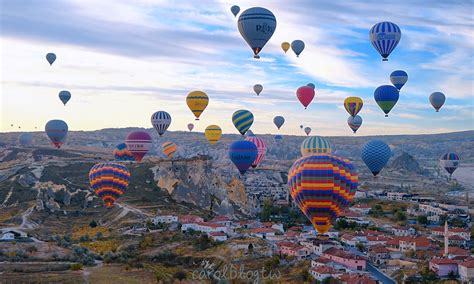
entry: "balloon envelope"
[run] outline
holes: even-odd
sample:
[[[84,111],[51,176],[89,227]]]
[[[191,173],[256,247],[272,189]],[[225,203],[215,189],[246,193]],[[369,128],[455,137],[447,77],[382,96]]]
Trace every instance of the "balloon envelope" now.
[[[278,134],[279,135],[275,135],[274,139],[277,143],[283,140],[283,136]]]
[[[213,145],[219,141],[222,135],[222,131],[220,127],[217,125],[209,125],[205,130],[204,134],[205,134],[206,139],[208,140],[211,145]]]
[[[310,134],[312,129],[310,127],[306,127],[305,126],[304,131],[306,134],[307,135],[309,135]]]
[[[259,54],[265,45],[271,37],[275,31],[277,22],[275,17],[272,12],[264,8],[259,7],[255,7],[246,10],[240,14],[238,21],[238,29],[240,33],[244,39],[250,47],[254,53],[254,58],[259,58]]]
[[[385,114],[386,118],[393,107],[394,107],[397,102],[399,98],[399,92],[394,86],[388,85],[382,85],[377,88],[374,92],[374,98],[377,103],[386,115]]]
[[[167,157],[171,159],[173,157],[177,150],[177,146],[175,143],[171,142],[166,142],[161,145],[162,147],[162,151]]]
[[[297,89],[296,94],[298,99],[305,108],[306,109],[313,99],[315,95],[315,91],[312,87],[306,86],[302,86]]]
[[[209,102],[209,98],[205,92],[199,91],[193,91],[188,94],[188,95],[186,99],[186,102],[190,110],[192,111],[196,118],[198,121],[200,116],[207,106]]]
[[[362,108],[363,106],[363,100],[359,97],[347,97],[344,101],[344,106],[347,112],[352,116],[353,116],[357,115]]]
[[[382,57],[384,61],[388,61],[388,57],[398,44],[400,40],[401,36],[401,31],[399,27],[395,24],[390,22],[381,22],[374,25],[369,32],[370,40],[372,44]]]
[[[357,130],[358,130],[361,125],[363,120],[361,119],[363,118],[358,115],[354,116],[349,116],[347,120],[347,122],[349,126],[353,131],[355,134]]]
[[[113,152],[114,157],[116,161],[135,161],[135,159],[133,155],[128,149],[125,143],[121,143],[117,145]]]
[[[435,92],[431,94],[429,98],[431,105],[435,108],[436,112],[439,112],[439,109],[444,105],[446,98],[444,94],[440,92]]]
[[[233,5],[230,9],[232,13],[234,16],[235,18],[236,16],[240,11],[240,7],[236,5]]]
[[[291,44],[287,42],[283,42],[281,45],[282,50],[286,53],[289,49],[291,45],[289,45]]]
[[[49,121],[48,121],[45,127],[45,131],[47,135],[55,146],[60,149],[61,145],[65,142],[67,136],[68,130],[68,126],[65,121],[59,120],[51,120]]]
[[[49,64],[52,65],[56,59],[56,55],[53,53],[48,53],[46,56],[46,58]]]
[[[25,146],[31,144],[33,136],[31,135],[33,134],[26,132],[28,133],[22,133],[19,137],[19,142],[20,144]]]
[[[257,157],[258,151],[257,146],[253,143],[249,141],[243,140],[238,141],[234,142],[230,145],[229,152],[229,156],[231,160],[235,165],[238,169],[241,174],[244,174],[253,163]]]
[[[254,92],[258,95],[257,96],[263,91],[263,86],[260,84],[255,84],[253,87]]]
[[[117,163],[109,162],[94,165],[91,169],[89,173],[89,177],[90,185],[95,192],[104,202],[107,207],[111,207],[115,202],[124,192],[128,186],[130,178],[130,173],[128,169],[124,165]]]
[[[71,93],[68,91],[64,90],[59,93],[59,97],[63,104],[66,105],[66,103],[70,100],[71,96]]]
[[[371,140],[363,146],[362,151],[361,157],[364,162],[375,177],[379,173],[390,159],[391,155],[391,150],[389,146],[384,142],[380,140]]]
[[[187,125],[188,130],[191,132],[194,128],[194,124],[190,123]]]
[[[154,128],[158,132],[159,136],[163,135],[170,125],[172,120],[170,114],[164,111],[156,111],[151,117],[151,123]]]
[[[245,135],[245,133],[249,130],[252,125],[254,120],[254,116],[253,115],[250,111],[246,110],[239,110],[233,113],[232,120],[234,125],[241,135]]]
[[[402,70],[396,70],[391,73],[390,78],[391,83],[399,90],[404,86],[408,79],[408,76],[406,72]]]
[[[274,123],[279,130],[283,124],[284,124],[285,120],[283,116],[275,116],[273,120]]]
[[[294,162],[288,173],[288,186],[290,194],[295,203],[311,222],[320,235],[328,232],[336,218],[341,215],[351,202],[356,192],[358,185],[358,175],[354,167],[349,160],[326,154],[320,154],[303,157]]]
[[[440,158],[440,164],[450,175],[451,176],[460,164],[460,159],[457,153],[453,152],[449,152],[445,154]]]
[[[127,147],[134,157],[137,162],[140,162],[149,150],[151,148],[152,142],[151,136],[146,132],[142,131],[135,131],[128,134],[125,141]]]
[[[332,150],[332,147],[328,140],[322,137],[318,136],[313,136],[305,139],[302,143],[300,147],[301,155],[303,156],[307,156],[317,154],[331,154]]]
[[[263,139],[259,138],[254,135],[253,136],[249,136],[244,140],[249,141],[255,144],[257,148],[257,155],[254,161],[251,166],[253,167],[251,168],[256,168],[262,162],[265,157],[266,153],[266,145]]]
[[[311,83],[308,83],[307,86],[312,88],[314,91],[315,87],[315,84]]]
[[[304,42],[300,40],[296,40],[291,43],[291,47],[293,51],[296,55],[298,58],[299,56],[303,50],[304,50],[305,46]]]

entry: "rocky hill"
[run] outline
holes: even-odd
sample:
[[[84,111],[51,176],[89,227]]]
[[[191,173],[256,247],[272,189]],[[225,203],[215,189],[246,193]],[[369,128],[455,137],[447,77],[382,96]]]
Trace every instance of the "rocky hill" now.
[[[398,170],[403,170],[408,171],[414,173],[423,173],[423,169],[422,168],[416,159],[411,155],[405,152],[402,153],[402,154],[393,159],[390,165],[391,168]]]

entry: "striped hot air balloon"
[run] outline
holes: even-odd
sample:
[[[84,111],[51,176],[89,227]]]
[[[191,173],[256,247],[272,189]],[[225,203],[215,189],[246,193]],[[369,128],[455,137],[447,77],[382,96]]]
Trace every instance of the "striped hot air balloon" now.
[[[353,131],[354,135],[360,127],[363,121],[361,116],[357,115],[355,116],[349,116],[347,120],[347,122],[349,126]]]
[[[126,144],[125,143],[121,143],[117,145],[113,152],[114,157],[116,161],[135,161],[135,159],[133,155],[127,148]]]
[[[388,57],[398,44],[400,40],[401,36],[401,31],[399,27],[395,24],[390,22],[381,22],[374,25],[369,32],[370,40],[372,44],[382,57],[384,61],[388,61]]]
[[[385,113],[385,117],[388,117],[388,114],[395,105],[397,102],[399,98],[399,92],[394,86],[388,85],[382,85],[377,88],[374,92],[374,98],[376,102],[383,111]]]
[[[173,157],[177,150],[177,146],[175,143],[171,142],[166,142],[161,145],[162,147],[162,151],[167,157],[171,159]]]
[[[300,147],[300,149],[302,156],[307,156],[315,154],[331,154],[332,150],[332,147],[328,140],[322,137],[318,136],[313,136],[305,139],[302,143]]]
[[[242,176],[246,172],[251,165],[252,165],[256,158],[258,153],[257,146],[253,143],[249,141],[244,140],[240,140],[232,143],[229,148],[229,156],[231,160],[237,168]]]
[[[257,166],[261,164],[261,163],[265,157],[267,148],[265,143],[264,140],[254,135],[248,135],[245,140],[249,141],[255,144],[257,148],[258,153],[256,158],[252,164],[252,168],[256,168]]]
[[[450,178],[459,165],[460,163],[460,159],[457,153],[453,152],[449,152],[445,154],[440,158],[440,165],[450,174]]]
[[[45,131],[47,135],[48,136],[55,147],[60,148],[61,146],[65,141],[67,136],[68,130],[68,125],[62,120],[52,120],[48,121],[45,127]]]
[[[246,110],[237,110],[232,116],[232,120],[234,125],[241,135],[245,135],[245,133],[249,130],[252,125],[254,120],[254,116],[253,115],[250,111]]]
[[[345,208],[347,208],[354,196],[358,186],[358,175],[354,167],[349,160],[326,154],[319,154],[299,158],[292,166],[289,171],[288,178],[288,185],[290,194],[295,203],[311,222],[320,235],[328,232],[336,218],[342,214]]]
[[[222,135],[222,131],[220,127],[217,125],[209,125],[205,130],[204,134],[205,134],[206,139],[208,140],[211,145],[213,145],[219,141]]]
[[[199,120],[199,118],[202,113],[206,108],[209,102],[209,98],[205,92],[199,91],[192,91],[187,95],[186,102],[189,108],[193,113],[195,116],[195,120]]]
[[[151,117],[151,123],[154,128],[158,132],[159,136],[163,135],[170,125],[172,120],[170,114],[164,111],[156,111]]]
[[[344,101],[344,106],[347,112],[352,116],[353,116],[357,115],[362,108],[363,106],[363,100],[359,97],[347,97]]]
[[[117,163],[109,162],[96,164],[92,167],[89,173],[89,177],[90,185],[95,192],[104,202],[107,207],[111,207],[115,202],[124,192],[128,186],[130,178],[130,173],[128,169],[124,165]]]
[[[137,162],[140,162],[149,150],[151,148],[152,142],[151,136],[146,132],[142,131],[135,131],[130,133],[129,133],[125,141],[127,147],[134,157]]]
[[[251,48],[254,54],[254,58],[260,58],[259,54],[265,45],[272,36],[276,28],[277,21],[275,17],[272,12],[264,8],[258,7],[254,7],[248,9],[241,13],[238,19],[238,29],[240,33],[243,38]]]
[[[380,140],[371,140],[363,146],[361,156],[362,159],[374,176],[378,174],[388,162],[391,156],[391,150],[389,146],[384,142]]]
[[[391,83],[399,90],[405,85],[408,80],[408,75],[405,71],[401,70],[396,70],[391,73],[390,78]]]

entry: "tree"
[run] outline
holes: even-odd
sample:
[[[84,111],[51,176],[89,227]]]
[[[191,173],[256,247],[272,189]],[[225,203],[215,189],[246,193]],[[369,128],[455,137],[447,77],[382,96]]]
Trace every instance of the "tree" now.
[[[428,225],[429,223],[428,219],[426,215],[421,215],[417,217],[417,222],[422,225]]]
[[[361,243],[360,242],[356,244],[356,248],[361,252],[363,252],[365,250],[365,246]]]
[[[90,227],[93,228],[97,227],[98,224],[97,223],[95,220],[92,220],[89,224]]]
[[[173,275],[174,278],[179,280],[180,281],[184,280],[185,278],[186,280],[186,273],[184,271],[180,270],[176,272]]]
[[[454,218],[452,219],[448,222],[451,226],[456,227],[464,227],[465,225],[465,224],[464,220],[463,220],[459,218]]]
[[[397,211],[394,216],[396,221],[406,221],[407,217],[405,213],[401,211]]]
[[[263,206],[263,208],[261,214],[261,219],[264,223],[265,222],[269,221],[271,215],[272,209],[272,202],[269,200],[265,200]]]

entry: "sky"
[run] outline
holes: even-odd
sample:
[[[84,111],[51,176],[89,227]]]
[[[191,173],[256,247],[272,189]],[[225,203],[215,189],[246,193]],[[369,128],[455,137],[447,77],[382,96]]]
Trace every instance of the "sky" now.
[[[248,109],[255,115],[255,121],[251,129],[253,133],[303,135],[300,125],[312,127],[314,135],[353,135],[346,122],[348,115],[343,106],[344,97],[359,96],[365,101],[361,113],[363,123],[356,135],[439,133],[474,129],[473,106],[474,1],[388,1],[280,0],[258,1],[258,5],[272,11],[277,20],[276,31],[261,53],[261,59],[257,60],[237,29],[237,20],[230,12],[231,5],[239,5],[243,11],[254,6],[256,1],[174,1],[146,0],[128,1],[106,0],[11,1],[1,0],[1,25],[0,46],[1,58],[0,131],[41,131],[48,120],[61,119],[67,122],[70,130],[91,130],[128,127],[151,127],[150,118],[155,111],[164,110],[172,115],[171,131],[186,130],[189,122],[195,123],[195,131],[202,131],[210,124],[219,124],[225,133],[238,133],[231,121],[232,113],[239,109]],[[384,63],[369,41],[368,32],[373,25],[381,21],[395,22],[402,30],[401,42]],[[389,74],[396,69],[406,70],[409,77],[407,84],[401,89],[399,101],[386,119],[374,101],[373,92],[380,85],[390,84]],[[205,90],[211,101],[198,122],[185,104],[186,95],[193,90]],[[296,99],[296,88],[311,82],[316,85],[316,97],[306,111]],[[286,54],[279,48],[282,41],[303,40],[307,46],[298,59],[290,50]],[[448,100],[437,114],[427,99],[435,91],[443,92]],[[69,90],[73,96],[65,107],[57,97],[61,90]],[[272,124],[275,115],[283,115],[287,121],[280,131]],[[52,51],[58,56],[52,67],[46,62],[45,54]],[[265,87],[258,98],[253,92],[252,86],[258,83]]]

